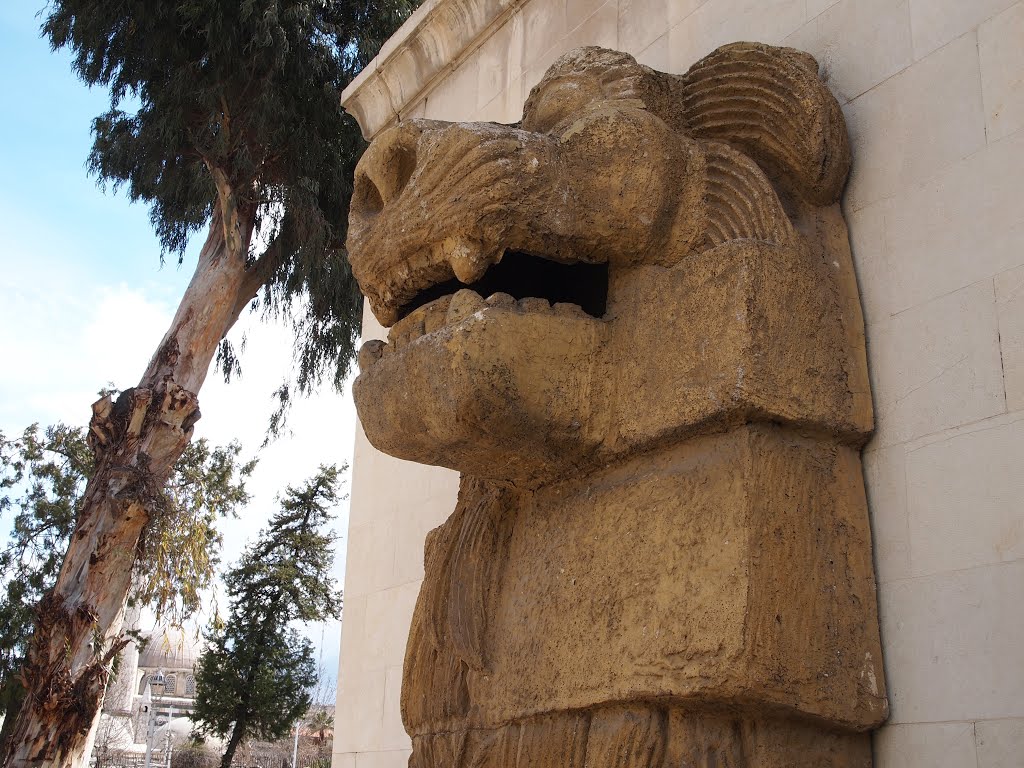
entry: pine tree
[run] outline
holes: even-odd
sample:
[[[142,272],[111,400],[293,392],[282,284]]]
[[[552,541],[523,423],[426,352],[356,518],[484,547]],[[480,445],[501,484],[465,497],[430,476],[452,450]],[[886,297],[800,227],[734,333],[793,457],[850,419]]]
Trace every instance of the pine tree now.
[[[224,578],[229,598],[229,615],[223,627],[213,631],[210,646],[200,657],[196,679],[196,699],[193,717],[200,725],[200,732],[229,738],[220,766],[228,768],[238,746],[248,737],[273,740],[286,736],[294,722],[304,715],[311,703],[310,690],[318,680],[312,645],[296,631],[293,624],[341,617],[341,595],[331,578],[334,536],[325,530],[331,519],[330,511],[339,499],[337,490],[338,470],[332,467],[324,467],[300,488],[287,487],[280,510]]]
[[[89,169],[101,181],[126,188],[131,199],[146,203],[165,253],[181,255],[191,233],[209,224],[195,272],[171,324],[136,386],[94,404],[89,436],[95,468],[83,498],[77,526],[54,587],[42,600],[24,667],[27,693],[4,764],[14,766],[71,766],[81,761],[89,732],[99,712],[111,657],[122,642],[120,623],[138,546],[174,464],[189,442],[199,413],[198,395],[215,355],[231,371],[234,352],[221,342],[242,311],[256,303],[275,313],[292,312],[297,339],[297,387],[305,390],[326,374],[340,385],[352,361],[361,301],[343,250],[354,166],[364,146],[356,125],[339,107],[339,93],[411,10],[407,0],[51,0],[42,30],[54,48],[70,48],[76,73],[89,85],[108,88],[111,108],[96,119]]]
[[[18,438],[7,438],[0,432],[0,521],[9,526],[0,557],[0,713],[6,713],[5,727],[14,724],[23,693],[18,676],[33,628],[35,606],[56,580],[87,481],[94,468],[84,429],[58,424],[41,430],[36,424],[26,428]],[[201,595],[211,584],[219,557],[221,537],[213,526],[218,518],[233,514],[250,499],[244,484],[255,467],[255,461],[241,462],[239,443],[214,448],[204,438],[191,443],[177,462],[170,482],[164,490],[159,514],[142,542],[133,583],[133,599],[154,608],[158,616],[178,623],[199,607]],[[6,741],[7,727],[0,734],[0,745]]]

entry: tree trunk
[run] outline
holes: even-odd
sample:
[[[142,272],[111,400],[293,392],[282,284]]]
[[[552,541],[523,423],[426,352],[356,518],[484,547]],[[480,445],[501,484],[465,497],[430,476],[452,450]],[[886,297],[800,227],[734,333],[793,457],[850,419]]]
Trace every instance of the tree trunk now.
[[[22,672],[27,693],[2,764],[11,768],[70,768],[84,763],[89,732],[98,718],[112,661],[125,642],[120,632],[131,576],[143,531],[151,517],[160,513],[161,489],[190,439],[199,413],[197,396],[220,341],[238,316],[238,305],[249,301],[246,264],[251,223],[239,228],[236,215],[228,228],[219,212],[215,214],[194,275],[169,328],[137,387],[123,391],[114,403],[108,396],[94,404],[88,439],[96,457],[95,471],[88,483],[74,532],[55,586],[39,603],[35,630]]]
[[[233,757],[242,740],[244,733],[244,727],[240,727],[237,723],[233,729],[231,737],[221,760],[220,768],[230,768]]]

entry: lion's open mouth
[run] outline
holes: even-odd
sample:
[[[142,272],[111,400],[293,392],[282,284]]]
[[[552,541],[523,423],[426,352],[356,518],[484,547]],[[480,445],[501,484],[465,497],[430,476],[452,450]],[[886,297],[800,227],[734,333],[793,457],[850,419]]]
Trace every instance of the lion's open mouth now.
[[[583,318],[602,318],[605,314],[608,292],[608,263],[589,264],[580,262],[567,264],[520,252],[508,251],[498,263],[490,265],[478,280],[467,284],[453,278],[445,280],[420,291],[397,311],[398,320],[389,328],[387,344],[375,340],[367,341],[360,353],[360,368],[364,370],[384,354],[398,351],[417,339],[443,327],[456,325],[480,310],[491,308],[527,313],[550,313],[556,316]]]
[[[465,284],[454,278],[422,290],[410,301],[398,310],[400,320],[439,298],[453,295],[460,290],[468,288],[484,298],[497,294],[506,294],[516,300],[531,298],[546,300],[550,304],[573,304],[592,317],[599,318],[605,314],[608,288],[608,263],[590,264],[580,262],[567,264],[520,252],[506,252],[498,263],[490,265],[480,279],[470,284]]]

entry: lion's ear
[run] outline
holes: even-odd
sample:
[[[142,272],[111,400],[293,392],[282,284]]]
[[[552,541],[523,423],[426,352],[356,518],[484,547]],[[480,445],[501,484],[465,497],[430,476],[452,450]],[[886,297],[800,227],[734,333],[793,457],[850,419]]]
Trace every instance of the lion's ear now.
[[[726,142],[755,160],[776,184],[816,205],[827,205],[839,200],[850,166],[850,152],[844,119],[838,103],[818,76],[817,62],[808,54],[792,49],[753,43],[736,43],[717,48],[675,81],[673,89],[683,129],[693,137]]]

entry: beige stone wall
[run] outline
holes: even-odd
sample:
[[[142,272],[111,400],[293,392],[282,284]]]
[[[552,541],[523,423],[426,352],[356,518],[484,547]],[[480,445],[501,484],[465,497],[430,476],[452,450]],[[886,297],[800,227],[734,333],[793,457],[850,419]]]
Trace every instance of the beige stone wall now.
[[[844,202],[864,305],[878,428],[865,453],[892,718],[875,739],[876,765],[882,768],[1010,768],[1024,763],[1024,410],[1024,0],[607,0],[431,0],[397,36],[347,99],[363,99],[361,122],[383,124],[395,114],[453,120],[516,121],[529,90],[559,53],[579,45],[596,44],[628,51],[652,67],[678,73],[721,43],[742,39],[794,45],[816,55],[844,108],[853,140],[854,169]],[[453,508],[458,479],[452,473],[397,461],[374,451],[360,431],[356,443],[334,768],[398,768],[410,754],[398,711],[401,668],[408,623],[422,574],[422,537]],[[380,327],[367,316],[365,337],[380,336]]]

